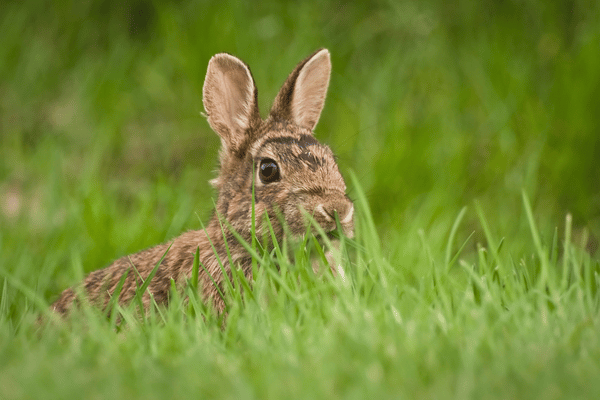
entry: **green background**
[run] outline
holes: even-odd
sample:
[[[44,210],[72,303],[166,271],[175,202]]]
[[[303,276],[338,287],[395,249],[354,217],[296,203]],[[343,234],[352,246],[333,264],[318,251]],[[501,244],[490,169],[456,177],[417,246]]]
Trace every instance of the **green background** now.
[[[13,226],[21,240],[69,235],[92,253],[98,246],[91,241],[112,240],[119,249],[103,258],[104,264],[118,255],[163,240],[180,232],[168,224],[179,210],[184,226],[197,226],[194,210],[206,221],[214,194],[207,183],[217,165],[218,140],[202,116],[201,90],[208,60],[216,52],[231,52],[250,65],[258,87],[262,112],[265,116],[280,85],[296,63],[319,47],[327,47],[332,53],[333,73],[327,102],[315,135],[335,150],[342,170],[354,169],[366,192],[376,221],[385,236],[401,229],[417,213],[454,215],[477,199],[503,229],[516,230],[523,215],[519,193],[525,189],[548,230],[561,224],[567,211],[572,213],[577,227],[590,229],[595,239],[600,228],[600,56],[600,22],[597,2],[434,2],[283,3],[157,2],[4,2],[1,7],[0,100],[2,226]],[[132,234],[111,231],[114,218],[129,218],[137,212],[149,228]],[[74,209],[87,204],[101,220],[89,226]]]
[[[23,1],[0,2],[0,269],[48,303],[90,271],[106,265],[115,258],[167,240],[187,229],[198,229],[210,217],[215,195],[207,181],[215,176],[219,141],[202,115],[202,86],[209,58],[220,51],[234,54],[249,64],[258,88],[261,113],[265,116],[278,89],[297,62],[322,46],[331,50],[333,70],[325,108],[315,132],[318,139],[332,146],[343,174],[354,171],[368,199],[386,259],[394,266],[402,266],[409,282],[419,282],[430,264],[416,262],[424,237],[436,259],[446,241],[453,222],[464,205],[468,207],[457,234],[460,244],[469,237],[461,256],[472,261],[488,242],[473,204],[480,204],[494,236],[505,239],[504,245],[515,260],[534,253],[521,192],[529,197],[543,243],[550,244],[556,228],[562,233],[567,213],[573,216],[573,241],[596,261],[600,226],[600,4],[596,1],[363,1],[359,2],[201,1]],[[31,307],[30,300],[5,279],[2,294],[3,320],[17,325]],[[357,188],[350,183],[349,195],[356,198]],[[442,393],[445,384],[432,378]],[[499,371],[500,380],[512,376]]]

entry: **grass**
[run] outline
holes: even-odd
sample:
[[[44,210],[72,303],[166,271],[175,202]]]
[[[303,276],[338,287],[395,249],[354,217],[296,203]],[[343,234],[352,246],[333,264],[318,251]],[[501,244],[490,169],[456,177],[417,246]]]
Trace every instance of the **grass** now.
[[[556,254],[558,242],[569,243],[569,220],[567,232],[549,248],[538,242],[539,231],[531,218],[533,256],[517,260],[499,248],[480,248],[474,263],[458,257],[459,263],[444,262],[440,253],[434,256],[423,233],[421,253],[425,267],[416,281],[413,266],[393,265],[383,257],[364,198],[358,198],[356,253],[345,261],[346,276],[314,275],[303,249],[298,250],[295,261],[275,264],[264,257],[252,290],[239,295],[239,289],[228,290],[229,315],[225,324],[202,305],[192,289],[188,289],[189,303],[175,299],[169,308],[156,308],[145,318],[136,317],[132,310],[120,310],[124,321],[117,327],[96,309],[84,308],[67,323],[40,328],[35,325],[35,313],[25,312],[20,321],[2,320],[2,393],[4,398],[51,397],[141,397],[145,398],[203,396],[246,398],[282,397],[292,393],[296,397],[362,397],[366,395],[393,397],[505,398],[509,397],[592,398],[600,389],[594,378],[599,374],[598,311],[598,266],[584,252],[565,244],[560,263]],[[457,250],[449,241],[449,255]],[[529,200],[524,196],[524,208],[529,209]],[[480,213],[481,225],[486,225],[485,216]]]
[[[600,396],[599,285],[598,237],[600,233],[598,113],[600,9],[595,2],[458,3],[373,1],[354,4],[261,2],[255,6],[206,2],[60,3],[30,1],[0,3],[0,360],[0,399],[128,397],[332,398],[596,398]],[[245,60],[253,70],[263,116],[288,71],[301,59],[322,45],[332,51],[333,73],[328,99],[315,135],[334,148],[356,206],[356,235],[344,256],[345,276],[315,276],[309,266],[309,246],[295,248],[295,259],[277,265],[264,254],[252,290],[238,290],[249,283],[236,278],[228,291],[230,310],[226,323],[213,316],[189,289],[167,309],[158,308],[144,318],[121,308],[122,323],[85,306],[68,324],[36,325],[37,316],[65,288],[118,257],[167,240],[209,219],[213,195],[207,183],[216,167],[218,140],[202,117],[201,91],[206,64],[212,54],[226,50]]]

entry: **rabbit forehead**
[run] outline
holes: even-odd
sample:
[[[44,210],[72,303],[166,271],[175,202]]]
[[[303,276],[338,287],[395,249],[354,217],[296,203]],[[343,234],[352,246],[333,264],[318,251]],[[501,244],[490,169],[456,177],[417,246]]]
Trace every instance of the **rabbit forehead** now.
[[[306,145],[320,144],[313,136],[312,131],[302,127],[289,123],[284,120],[275,121],[270,118],[262,124],[262,132],[258,134],[259,138],[250,146],[250,151],[253,156],[257,155],[261,148],[270,143],[292,144],[299,141]]]
[[[252,158],[265,158],[265,157],[282,160],[282,162],[293,161],[294,158],[307,162],[311,162],[313,158],[324,159],[334,161],[332,152],[329,147],[319,142],[311,135],[279,135],[265,138],[259,145],[252,149]]]
[[[254,142],[250,148],[250,152],[253,158],[260,157],[262,153],[275,151],[279,152],[287,150],[293,154],[298,155],[304,152],[309,152],[316,153],[323,157],[328,155],[333,159],[333,154],[329,148],[315,139],[311,130],[283,121],[273,121],[267,120],[265,124],[264,130],[259,139]]]

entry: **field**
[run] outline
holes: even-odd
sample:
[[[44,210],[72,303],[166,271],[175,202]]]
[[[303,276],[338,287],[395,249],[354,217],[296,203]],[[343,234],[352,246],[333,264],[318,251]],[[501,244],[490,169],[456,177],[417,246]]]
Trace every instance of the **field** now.
[[[118,2],[22,0],[0,2],[0,399],[57,398],[473,398],[524,399],[600,398],[600,103],[600,4],[594,1],[456,2],[441,1],[287,2],[146,1]],[[342,255],[346,276],[312,275],[305,247],[299,246],[289,263],[261,253],[260,270],[248,290],[228,292],[229,313],[225,322],[205,308],[191,288],[178,300],[143,317],[123,308],[120,321],[85,306],[66,323],[37,324],[40,316],[61,291],[117,258],[166,241],[210,219],[216,194],[207,182],[216,175],[219,140],[202,115],[202,87],[208,61],[215,52],[230,52],[250,64],[259,92],[260,110],[265,117],[282,82],[295,64],[321,46],[331,50],[333,70],[327,101],[315,134],[333,149],[356,206],[356,235]]]

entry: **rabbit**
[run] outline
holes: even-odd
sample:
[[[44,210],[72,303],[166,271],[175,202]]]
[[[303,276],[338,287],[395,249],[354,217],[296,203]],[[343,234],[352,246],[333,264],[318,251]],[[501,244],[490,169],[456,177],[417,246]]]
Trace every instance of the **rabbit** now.
[[[90,273],[82,282],[80,290],[66,289],[50,308],[65,317],[76,303],[80,292],[95,306],[105,309],[122,276],[128,272],[118,298],[119,304],[125,305],[132,300],[138,288],[166,252],[163,260],[142,298],[146,311],[152,301],[148,291],[157,304],[168,304],[172,279],[180,288],[192,274],[195,251],[199,248],[199,259],[204,268],[199,269],[198,287],[204,302],[211,302],[217,312],[223,312],[226,304],[221,296],[224,278],[219,260],[227,274],[231,272],[230,260],[241,268],[248,280],[252,278],[252,258],[229,229],[233,228],[248,243],[251,239],[252,192],[254,184],[256,236],[269,232],[262,222],[266,211],[278,241],[282,240],[285,232],[297,237],[306,233],[307,223],[302,210],[311,215],[327,234],[337,229],[335,214],[345,236],[353,237],[353,203],[346,194],[346,186],[331,149],[315,140],[313,132],[322,111],[329,83],[331,67],[330,54],[327,49],[320,49],[299,63],[287,78],[276,97],[268,117],[264,121],[260,116],[257,99],[257,90],[249,67],[239,59],[227,53],[216,54],[210,59],[203,88],[203,102],[208,123],[221,139],[219,176],[210,182],[218,191],[216,209],[206,229],[186,232],[173,240],[116,260],[107,267]]]

